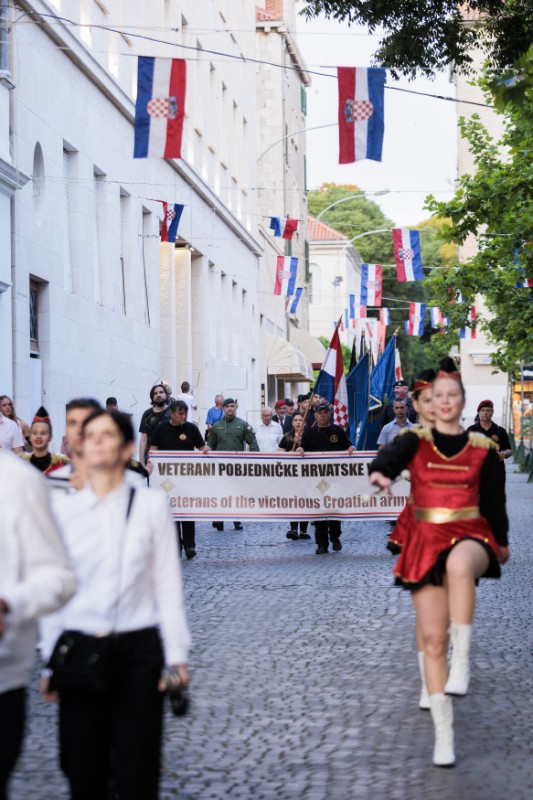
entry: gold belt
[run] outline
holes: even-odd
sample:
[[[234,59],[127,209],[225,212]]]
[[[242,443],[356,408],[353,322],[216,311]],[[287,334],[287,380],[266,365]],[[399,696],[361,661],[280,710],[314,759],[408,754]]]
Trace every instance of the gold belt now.
[[[480,516],[479,507],[475,506],[474,507],[452,508],[445,508],[437,507],[429,508],[415,507],[415,513],[417,521],[422,521],[440,524],[457,521],[476,518]]]

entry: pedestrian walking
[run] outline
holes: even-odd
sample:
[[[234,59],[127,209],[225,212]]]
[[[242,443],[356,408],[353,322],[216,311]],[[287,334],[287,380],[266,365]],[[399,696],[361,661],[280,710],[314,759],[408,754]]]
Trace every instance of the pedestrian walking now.
[[[303,424],[303,414],[297,410],[292,417],[292,426],[290,431],[283,436],[279,443],[278,450],[282,452],[294,452],[300,443]],[[308,540],[312,537],[307,533],[309,522],[304,520],[290,522],[290,529],[286,534],[286,538],[292,540]]]
[[[407,417],[407,404],[405,400],[401,399],[393,400],[393,406],[394,418],[391,422],[384,425],[379,434],[377,442],[378,446],[378,450],[383,448],[401,432],[405,429],[411,428],[413,424]]]
[[[194,412],[197,411],[197,404],[193,394],[192,393],[190,383],[184,380],[181,385],[181,393],[176,395],[176,400],[180,400],[186,403],[188,408],[188,412],[189,424],[194,423]]]
[[[83,422],[82,453],[90,480],[84,489],[59,499],[57,513],[64,540],[78,580],[78,592],[62,611],[43,620],[41,648],[52,674],[43,678],[42,692],[46,700],[59,700],[60,765],[69,782],[71,800],[106,800],[112,776],[121,800],[157,800],[159,782],[164,692],[169,681],[188,684],[187,659],[189,636],[184,609],[181,574],[174,528],[164,494],[125,481],[125,469],[134,447],[134,434],[129,415],[99,410]]]
[[[500,564],[506,563],[510,556],[507,537],[508,523],[499,475],[499,461],[495,444],[486,436],[462,430],[460,422],[465,403],[464,388],[459,374],[449,360],[434,380],[432,402],[435,414],[435,427],[431,430],[416,428],[406,431],[379,453],[370,468],[370,481],[389,494],[392,481],[406,467],[410,470],[415,521],[403,542],[400,556],[393,571],[399,584],[411,591],[424,646],[424,669],[435,732],[433,763],[437,766],[453,766],[455,762],[452,697],[466,695],[469,682],[469,654],[475,605],[475,583],[480,577],[497,578],[501,575]],[[448,630],[451,636],[452,656],[449,671],[447,662]]]
[[[283,431],[280,423],[273,421],[274,412],[269,406],[262,408],[261,415],[261,421],[254,429],[257,442],[260,452],[276,452],[279,444],[283,436]]]
[[[197,449],[205,453],[209,450],[197,426],[187,421],[188,404],[181,400],[173,400],[170,405],[170,418],[168,422],[160,424],[153,433],[151,441],[150,453],[160,450],[169,451],[193,451]],[[188,520],[176,521],[180,556],[183,548],[188,560],[196,557],[195,522]],[[148,461],[148,465],[150,468],[152,462]]]
[[[169,418],[169,409],[170,395],[168,389],[164,384],[160,383],[153,386],[150,391],[151,406],[143,413],[139,429],[141,436],[139,447],[139,460],[141,464],[145,465],[148,459],[152,435],[157,426],[162,422],[167,422]]]
[[[37,639],[37,617],[54,611],[70,599],[75,590],[76,580],[51,509],[45,480],[35,469],[4,452],[0,452],[0,505],[2,517],[0,528],[0,800],[7,800],[7,785],[21,748],[25,723],[26,689],[35,659],[35,647]]]
[[[2,404],[0,407],[0,448],[8,450],[16,454],[22,453],[24,449],[25,441],[21,428],[15,414],[12,403],[5,394],[2,398]],[[11,408],[11,414],[15,416],[15,420],[11,419],[7,414]],[[5,415],[3,409],[7,412]]]
[[[205,439],[208,440],[210,430],[214,423],[220,420],[224,415],[223,409],[222,405],[224,401],[224,396],[221,394],[217,394],[214,399],[214,406],[208,410],[206,418],[206,432]]]
[[[236,416],[237,402],[232,398],[226,398],[223,403],[223,409],[224,417],[213,425],[210,431],[209,448],[214,451],[226,451],[243,452],[247,444],[250,452],[258,452],[259,449],[253,428],[244,420]],[[221,532],[224,528],[224,522],[216,521],[211,524]],[[234,521],[234,530],[242,530],[244,526],[238,521]]]
[[[86,419],[94,412],[101,409],[99,402],[92,398],[74,398],[66,404],[66,432],[65,437],[67,449],[71,453],[70,462],[59,468],[49,477],[51,489],[67,492],[81,489],[86,485],[88,478],[87,469],[82,453],[82,445],[83,439],[82,435],[83,425]]]
[[[52,438],[52,428],[50,418],[45,408],[41,406],[36,413],[32,421],[29,438],[33,451],[31,455],[23,453],[21,457],[30,463],[44,474],[48,475],[70,463],[70,459],[62,454],[52,453],[49,450],[49,445]]]
[[[507,431],[502,427],[495,424],[492,420],[494,412],[494,405],[491,399],[480,401],[477,408],[478,422],[467,428],[467,431],[471,431],[485,435],[495,442],[498,447],[498,454],[500,461],[500,477],[503,491],[505,495],[506,474],[505,465],[505,459],[509,458],[512,454],[511,445]]]
[[[409,396],[409,383],[404,379],[400,379],[393,384],[394,398],[385,407],[382,420],[382,427],[395,419],[395,414],[394,416],[393,401],[397,399],[403,399],[407,405],[407,417],[413,424],[416,420],[416,412],[413,406],[411,398]]]
[[[303,456],[308,452],[323,452],[346,451],[349,455],[355,451],[345,430],[338,425],[331,423],[331,408],[328,402],[323,401],[318,404],[315,413],[316,425],[304,430],[301,437],[301,443],[296,452]],[[316,555],[328,554],[329,541],[334,551],[342,551],[342,544],[340,540],[341,530],[341,523],[337,520],[320,520],[315,523],[315,529]]]

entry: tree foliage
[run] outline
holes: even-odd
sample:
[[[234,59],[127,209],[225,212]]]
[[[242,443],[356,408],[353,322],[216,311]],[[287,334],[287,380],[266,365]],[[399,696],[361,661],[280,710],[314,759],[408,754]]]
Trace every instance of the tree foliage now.
[[[414,77],[418,70],[430,76],[436,71],[452,65],[457,71],[468,72],[472,65],[472,52],[476,49],[483,49],[493,67],[501,69],[512,66],[517,59],[526,52],[533,40],[533,3],[529,0],[466,0],[462,3],[452,0],[371,0],[308,0],[302,13],[310,18],[323,14],[328,18],[367,26],[371,33],[383,31],[383,37],[374,55],[376,63],[389,68],[394,76],[402,74]]]
[[[495,347],[492,357],[493,365],[505,371],[512,371],[520,361],[529,362],[533,359],[533,291],[529,289],[516,287],[516,282],[533,276],[533,98],[528,90],[521,94],[519,104],[507,102],[503,115],[505,130],[499,143],[493,140],[477,115],[460,121],[461,135],[468,141],[474,160],[475,168],[473,174],[461,176],[455,197],[450,202],[439,202],[433,197],[428,197],[427,206],[437,217],[450,219],[442,227],[439,236],[441,241],[462,246],[470,235],[477,238],[478,250],[474,256],[444,272],[431,274],[429,287],[435,302],[442,307],[451,318],[450,328],[458,327],[478,295],[482,294],[487,310],[479,324]],[[494,97],[493,77],[484,77],[479,81],[490,103]],[[444,347],[447,336],[433,341],[435,347]],[[465,302],[448,304],[460,294]]]
[[[359,196],[341,203],[326,212],[320,219],[351,239],[369,231],[384,230],[379,233],[362,236],[353,242],[363,261],[385,265],[383,269],[383,306],[391,308],[391,323],[387,330],[387,336],[391,335],[399,327],[398,343],[404,376],[409,379],[425,368],[433,365],[432,354],[428,354],[424,345],[431,337],[433,333],[428,325],[423,338],[408,337],[403,334],[403,322],[408,318],[408,302],[427,302],[425,282],[397,283],[391,229],[395,225],[381,210],[375,202],[364,196],[356,185],[339,185],[325,182],[318,190],[310,191],[308,195],[309,214],[316,216],[331,204],[355,194]],[[430,219],[412,227],[428,232],[421,235],[422,261],[428,268],[441,267],[456,261],[456,246],[438,242],[433,232],[445,223],[440,220]]]

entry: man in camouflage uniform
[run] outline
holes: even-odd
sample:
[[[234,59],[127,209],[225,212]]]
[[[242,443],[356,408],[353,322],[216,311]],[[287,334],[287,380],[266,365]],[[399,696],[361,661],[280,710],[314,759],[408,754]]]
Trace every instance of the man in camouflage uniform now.
[[[224,416],[210,428],[209,443],[210,450],[217,451],[232,451],[243,452],[247,443],[251,452],[260,452],[253,428],[245,421],[236,416],[236,404],[234,398],[226,398],[223,403]],[[225,528],[223,522],[212,522],[213,526],[221,531]],[[243,530],[243,525],[235,520],[234,525],[235,530]]]

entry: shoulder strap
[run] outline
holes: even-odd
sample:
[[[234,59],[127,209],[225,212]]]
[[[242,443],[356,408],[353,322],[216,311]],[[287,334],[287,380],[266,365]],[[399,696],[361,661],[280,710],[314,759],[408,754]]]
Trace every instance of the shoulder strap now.
[[[130,489],[127,509],[126,514],[126,522],[129,519],[131,511],[136,490],[134,486],[131,486]]]

